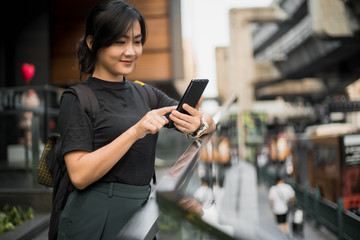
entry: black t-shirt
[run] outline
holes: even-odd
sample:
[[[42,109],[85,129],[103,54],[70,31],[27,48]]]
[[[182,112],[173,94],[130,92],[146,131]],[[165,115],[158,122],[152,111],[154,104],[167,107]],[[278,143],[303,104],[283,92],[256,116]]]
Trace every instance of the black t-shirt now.
[[[98,100],[100,108],[99,112],[94,123],[94,128],[90,119],[82,108],[74,92],[68,91],[64,92],[61,100],[59,120],[59,124],[62,141],[62,153],[64,154],[71,151],[78,150],[92,151],[100,148],[108,144],[140,120],[150,109],[144,97],[134,85],[135,83],[125,80],[122,82],[114,82],[104,81],[91,76],[85,83],[92,89]],[[158,134],[148,134],[143,138],[135,142],[127,152],[99,182],[115,182],[136,185],[146,185],[150,183],[154,170],[155,151]],[[159,90],[153,87],[158,99],[158,104],[157,108],[168,106],[177,105],[177,101],[169,97]]]

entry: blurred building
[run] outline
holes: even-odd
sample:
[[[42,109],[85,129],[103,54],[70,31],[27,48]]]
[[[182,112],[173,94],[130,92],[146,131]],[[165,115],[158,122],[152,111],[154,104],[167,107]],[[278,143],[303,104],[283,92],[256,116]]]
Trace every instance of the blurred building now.
[[[255,103],[261,106],[261,100],[274,100],[280,96],[286,101],[302,101],[312,104],[321,103],[325,101],[334,101],[335,96],[347,96],[346,86],[360,78],[360,47],[359,43],[360,29],[360,1],[352,0],[347,1],[335,0],[275,0],[269,7],[232,9],[230,13],[230,45],[217,48],[217,75],[220,97],[224,98],[232,94],[237,94],[240,115],[245,111],[251,111]],[[281,114],[286,117],[289,111],[285,111]],[[239,126],[243,125],[239,116]],[[275,105],[269,109],[276,107],[276,100]]]

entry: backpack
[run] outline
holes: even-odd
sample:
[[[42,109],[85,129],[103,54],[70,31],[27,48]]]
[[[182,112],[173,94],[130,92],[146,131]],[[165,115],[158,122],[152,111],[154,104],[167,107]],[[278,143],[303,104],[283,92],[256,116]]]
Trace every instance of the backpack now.
[[[69,195],[75,188],[71,183],[62,154],[61,148],[62,144],[60,134],[55,134],[48,137],[45,147],[43,151],[37,167],[37,173],[38,183],[45,186],[53,188],[52,201],[52,209],[48,236],[50,240],[57,238],[58,226],[62,210],[63,210]],[[88,85],[84,84],[80,84],[70,87],[70,88],[74,89],[79,100],[80,104],[87,114],[94,125],[95,120],[99,109],[99,105],[96,96]],[[136,80],[134,85],[145,99],[151,109],[157,108],[158,101],[154,91],[150,86]],[[156,184],[155,170],[154,169],[153,180],[154,184]]]

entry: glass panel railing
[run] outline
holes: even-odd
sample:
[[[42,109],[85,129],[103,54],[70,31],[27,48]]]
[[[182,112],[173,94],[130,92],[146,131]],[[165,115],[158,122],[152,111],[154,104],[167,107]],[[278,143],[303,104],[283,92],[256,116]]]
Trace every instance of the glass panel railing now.
[[[118,235],[118,239],[154,239],[155,235],[159,239],[231,239],[235,238],[233,227],[227,224],[222,224],[216,216],[216,210],[217,194],[223,190],[225,175],[231,165],[237,161],[236,156],[231,156],[235,152],[233,148],[237,148],[237,144],[233,144],[237,141],[236,120],[228,111],[235,98],[231,98],[220,110],[217,114],[213,116],[217,124],[217,132],[204,136],[200,140],[191,141],[187,148],[180,156],[162,179],[156,189],[151,195],[147,204],[138,212],[133,217]]]

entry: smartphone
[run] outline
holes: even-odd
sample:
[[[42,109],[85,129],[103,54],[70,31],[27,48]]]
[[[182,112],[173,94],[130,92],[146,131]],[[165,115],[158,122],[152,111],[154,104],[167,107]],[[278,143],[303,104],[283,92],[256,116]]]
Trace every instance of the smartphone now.
[[[195,107],[197,104],[207,85],[209,81],[208,79],[192,79],[189,84],[179,103],[177,107],[177,110],[182,113],[186,114],[190,114],[184,110],[182,106],[185,102],[186,103],[192,107]],[[173,122],[169,117],[170,113],[169,113],[164,116],[169,120],[169,122],[166,127],[173,128],[174,128]]]

